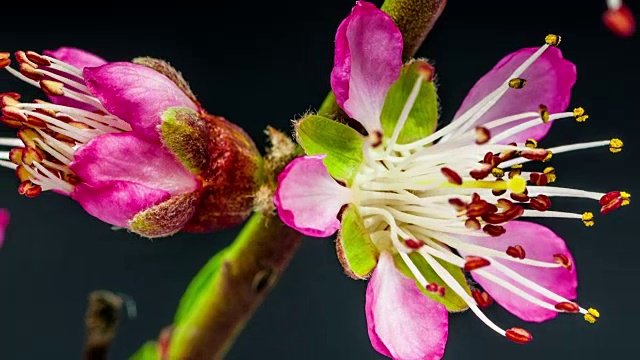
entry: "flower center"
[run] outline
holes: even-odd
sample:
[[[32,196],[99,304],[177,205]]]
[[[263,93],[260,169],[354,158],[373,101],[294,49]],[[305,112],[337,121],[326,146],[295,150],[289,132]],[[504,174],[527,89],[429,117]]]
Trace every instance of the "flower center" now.
[[[11,127],[18,128],[18,138],[0,138],[0,146],[14,147],[9,151],[0,151],[0,166],[14,169],[21,182],[18,192],[29,197],[34,197],[46,190],[53,190],[67,194],[72,192],[75,185],[81,181],[68,167],[73,160],[75,151],[95,137],[105,134],[132,130],[129,124],[109,113],[87,87],[81,70],[57,59],[30,51],[17,51],[14,56],[19,65],[19,71],[10,67],[11,60],[9,53],[0,53],[0,66],[16,77],[32,85],[39,87],[57,103],[71,105],[59,105],[39,100],[29,103],[20,101],[21,96],[17,93],[6,93],[0,94],[3,115],[2,122]]]
[[[557,254],[549,259],[528,259],[525,248],[516,243],[501,251],[471,243],[464,238],[502,236],[506,231],[505,224],[519,217],[549,217],[579,219],[587,226],[595,224],[592,212],[576,213],[549,210],[553,196],[576,197],[599,200],[603,215],[629,203],[630,194],[618,191],[603,193],[547,186],[556,180],[555,168],[547,167],[542,171],[524,171],[523,164],[531,162],[548,162],[554,154],[583,149],[605,146],[614,154],[622,149],[622,141],[615,139],[560,146],[548,149],[539,148],[536,140],[530,139],[525,143],[500,144],[513,136],[538,125],[566,118],[572,118],[582,123],[589,117],[581,107],[569,112],[550,114],[546,106],[540,105],[539,109],[492,120],[477,127],[476,122],[484,115],[509,91],[517,91],[526,85],[526,80],[519,77],[548,48],[561,42],[558,36],[548,35],[545,44],[521,64],[504,83],[448,125],[423,139],[407,144],[397,144],[398,136],[417,97],[423,77],[419,77],[404,107],[392,136],[378,144],[370,139],[363,148],[365,162],[355,179],[353,187],[357,206],[372,240],[381,250],[398,253],[421,285],[427,289],[440,289],[440,284],[428,283],[407,254],[418,252],[455,293],[463,299],[482,321],[497,332],[516,342],[525,342],[531,339],[530,334],[519,327],[503,331],[479,310],[479,306],[487,303],[486,294],[477,291],[471,296],[436,259],[441,259],[468,271],[473,271],[532,303],[552,311],[582,313],[588,322],[595,322],[599,314],[593,309],[588,310],[522,276],[494,259],[498,259],[545,268],[572,268],[566,254]],[[486,266],[492,266],[501,276],[488,272]],[[459,253],[473,254],[464,259]],[[544,301],[535,295],[544,295]]]

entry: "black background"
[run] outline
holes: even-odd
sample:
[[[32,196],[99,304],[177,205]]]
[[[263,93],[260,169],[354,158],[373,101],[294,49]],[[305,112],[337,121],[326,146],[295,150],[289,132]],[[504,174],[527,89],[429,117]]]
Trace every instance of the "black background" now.
[[[44,8],[23,3],[19,9],[3,5],[1,45],[4,51],[53,49],[64,45],[85,48],[113,61],[147,55],[166,59],[181,70],[206,108],[243,126],[261,147],[264,142],[263,128],[269,124],[289,131],[289,120],[319,105],[328,91],[335,30],[354,3],[350,0],[328,0],[263,3],[210,1],[205,5],[182,0],[171,4],[144,2],[85,4],[61,9],[62,3],[49,2]],[[112,359],[124,359],[148,339],[155,338],[162,327],[170,323],[178,301],[190,279],[209,257],[230,242],[237,230],[212,234],[184,234],[152,242],[122,231],[118,232],[84,213],[73,201],[48,192],[33,200],[17,195],[17,181],[10,170],[0,172],[0,206],[10,208],[13,217],[0,256],[0,359],[78,359],[83,339],[83,319],[88,292],[102,288],[125,293],[137,301],[138,318],[123,321],[112,349]],[[558,172],[558,185],[605,191],[617,189],[638,193],[637,132],[640,72],[638,66],[640,38],[620,39],[607,32],[600,20],[605,1],[457,1],[452,0],[418,55],[433,59],[439,76],[443,121],[450,119],[470,87],[504,55],[521,47],[538,46],[549,31],[563,35],[562,49],[566,57],[578,65],[578,75],[571,106],[583,105],[592,116],[586,124],[560,121],[541,145],[608,139],[616,135],[626,141],[624,152],[613,156],[604,148],[556,156],[552,161]],[[495,305],[487,313],[502,326],[526,326],[536,339],[524,346],[511,343],[487,328],[470,312],[451,316],[446,359],[492,358],[563,359],[567,357],[629,359],[637,347],[639,251],[637,204],[598,219],[595,227],[587,229],[579,221],[559,220],[545,223],[566,239],[576,259],[580,278],[579,299],[583,305],[599,308],[603,318],[595,325],[589,325],[578,316],[563,315],[545,324],[524,324]],[[365,283],[345,278],[337,261],[331,239],[306,239],[281,281],[254,316],[227,357],[231,359],[382,359],[369,345],[363,311]],[[32,96],[43,96],[5,74],[0,79],[0,91],[16,90]],[[555,208],[597,211],[598,205],[592,201],[554,201]]]

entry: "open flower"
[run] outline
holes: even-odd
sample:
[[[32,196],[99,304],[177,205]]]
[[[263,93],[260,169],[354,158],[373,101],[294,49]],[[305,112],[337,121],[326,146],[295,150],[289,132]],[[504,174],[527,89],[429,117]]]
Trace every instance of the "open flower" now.
[[[2,93],[2,123],[19,129],[17,139],[0,138],[0,145],[15,147],[0,154],[0,165],[16,170],[20,182],[19,193],[35,198],[42,191],[51,190],[74,199],[90,214],[107,223],[128,229],[148,237],[167,236],[180,230],[208,231],[234,225],[244,220],[252,211],[252,195],[256,188],[260,170],[260,155],[252,141],[241,129],[222,118],[206,114],[179,73],[163,61],[149,58],[138,58],[131,62],[108,63],[95,55],[74,48],[61,48],[42,55],[31,51],[14,53],[20,70],[10,68],[10,53],[0,53],[0,65],[18,78],[43,90],[51,101],[21,102],[18,93]]]
[[[366,294],[366,315],[370,340],[377,351],[398,360],[437,359],[443,356],[447,335],[447,312],[471,309],[489,328],[517,343],[527,343],[533,336],[522,328],[503,329],[488,318],[480,309],[494,301],[523,320],[539,322],[554,318],[559,312],[581,313],[588,322],[595,322],[600,314],[594,309],[586,309],[575,303],[577,282],[576,267],[564,241],[552,231],[540,225],[515,219],[545,217],[576,219],[593,226],[593,214],[551,211],[553,197],[575,197],[599,201],[603,214],[629,203],[629,194],[618,191],[603,193],[548,186],[556,180],[555,170],[548,166],[541,171],[525,170],[524,164],[549,161],[552,154],[603,146],[615,153],[621,150],[622,141],[615,139],[560,146],[546,149],[536,146],[555,121],[570,118],[582,123],[588,118],[582,107],[566,112],[576,75],[574,64],[564,59],[557,46],[561,38],[550,34],[540,48],[526,48],[507,55],[472,88],[451,123],[435,131],[438,107],[431,65],[419,60],[401,64],[402,37],[392,20],[370,3],[359,2],[337,31],[335,61],[331,82],[339,106],[366,129],[366,135],[342,123],[317,115],[309,115],[295,123],[296,137],[308,155],[293,160],[281,174],[274,200],[283,222],[309,236],[324,237],[338,231],[337,252],[347,274],[359,280],[371,276]],[[484,290],[468,286],[464,272],[468,272]]]

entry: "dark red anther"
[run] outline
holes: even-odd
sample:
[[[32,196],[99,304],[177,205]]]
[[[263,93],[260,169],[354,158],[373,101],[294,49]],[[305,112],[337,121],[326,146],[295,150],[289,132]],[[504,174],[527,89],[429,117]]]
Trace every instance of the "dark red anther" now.
[[[473,289],[472,291],[472,295],[477,304],[480,308],[485,308],[493,304],[493,300],[489,295],[489,294],[485,292],[478,289]]]
[[[18,193],[25,196],[29,198],[34,198],[38,196],[42,191],[42,188],[38,185],[33,184],[31,181],[27,180],[21,182],[18,189]]]
[[[513,246],[509,246],[506,251],[506,254],[510,256],[515,258],[524,259],[526,255],[525,250],[520,245],[517,245]]]
[[[497,202],[496,206],[506,211],[514,207],[514,203],[507,199],[498,199]]]
[[[548,178],[546,174],[540,173],[532,173],[531,172],[529,181],[539,186],[544,186],[548,185]]]
[[[570,302],[560,302],[555,305],[555,308],[560,311],[563,311],[569,313],[576,313],[580,312],[580,308],[579,307],[576,303]]]
[[[2,69],[10,65],[11,64],[10,55],[9,53],[4,52],[0,52],[0,69]]]
[[[490,140],[491,136],[490,131],[485,127],[479,126],[475,128],[476,132],[476,144],[480,145],[486,143]]]
[[[34,68],[38,68],[38,65],[30,60],[29,60],[24,51],[15,51],[14,55],[18,63],[23,64],[27,64]]]
[[[544,149],[538,148],[534,148],[536,149],[531,149],[523,151],[522,150],[521,156],[525,158],[530,160],[541,161],[545,160],[548,156],[548,151]]]
[[[545,195],[541,194],[533,198],[531,198],[529,203],[531,208],[538,211],[542,212],[548,210],[551,206],[551,201],[549,197]]]
[[[601,208],[601,213],[603,214],[607,214],[617,209],[622,206],[623,202],[623,198],[617,198],[604,205]]]
[[[626,5],[623,5],[616,9],[610,9],[606,11],[603,15],[603,21],[606,26],[615,34],[622,37],[628,37],[634,34],[636,25],[634,17],[632,13]]]
[[[491,152],[487,152],[484,156],[483,160],[482,162],[486,164],[491,164],[494,154]]]
[[[573,265],[571,259],[567,256],[563,254],[556,254],[552,256],[556,262],[561,265],[568,270],[572,270]]]
[[[528,202],[530,198],[529,198],[527,194],[527,190],[526,189],[524,193],[511,193],[510,196],[514,201],[523,202]]]
[[[481,180],[489,176],[493,167],[492,166],[487,164],[483,164],[480,169],[475,169],[470,171],[469,174],[473,179],[477,180]]]
[[[412,249],[418,249],[425,245],[425,244],[422,240],[406,239],[404,241],[406,246]]]
[[[462,200],[458,198],[452,198],[448,200],[448,203],[454,207],[457,211],[461,211],[462,210],[466,207],[466,203]]]
[[[449,182],[456,185],[462,185],[463,181],[460,175],[453,170],[447,167],[443,167],[440,169],[442,174],[446,177]]]
[[[434,282],[432,282],[427,285],[425,289],[429,292],[435,294],[440,295],[438,296],[444,297],[445,295],[446,288]]]
[[[490,261],[484,258],[477,256],[468,256],[464,259],[466,260],[463,270],[467,272],[471,271],[491,265]]]
[[[496,196],[500,196],[505,194],[507,190],[492,190],[492,195]]]
[[[43,66],[50,66],[51,62],[47,59],[45,58],[41,55],[33,51],[27,51],[25,54],[26,58],[30,60],[32,62],[38,65]]]
[[[483,227],[483,231],[488,234],[495,237],[499,236],[505,233],[506,229],[502,226],[488,224]]]
[[[504,215],[507,219],[507,221],[511,221],[514,220],[523,215],[524,211],[524,207],[517,205],[503,212]]]
[[[506,335],[505,333],[506,338],[512,341],[517,343],[524,344],[530,342],[533,338],[531,334],[527,331],[521,328],[520,328],[515,327],[510,329],[506,330]]]
[[[481,228],[481,224],[476,218],[470,217],[465,222],[465,227],[472,230],[480,230]]]
[[[493,205],[483,200],[478,201],[470,203],[467,207],[466,215],[470,217],[479,217],[483,215],[483,214],[490,213],[493,209],[491,205]],[[496,210],[497,212],[497,207]]]
[[[621,197],[621,192],[619,191],[611,191],[613,192],[609,192],[602,196],[599,201],[600,205],[606,205],[617,198]]]
[[[44,75],[37,71],[37,68],[32,66],[28,63],[21,63],[19,67],[19,70],[22,75],[32,80],[36,81],[40,81],[44,79]]]
[[[473,193],[471,197],[471,202],[476,202],[481,200],[481,198],[479,194],[477,193]]]
[[[3,92],[5,93],[0,93],[0,98],[4,98],[7,97],[17,101],[20,100],[21,96],[19,93],[13,92]]]
[[[505,222],[508,220],[504,215],[503,213],[486,213],[488,214],[484,214],[481,216],[482,220],[489,224],[500,224]]]

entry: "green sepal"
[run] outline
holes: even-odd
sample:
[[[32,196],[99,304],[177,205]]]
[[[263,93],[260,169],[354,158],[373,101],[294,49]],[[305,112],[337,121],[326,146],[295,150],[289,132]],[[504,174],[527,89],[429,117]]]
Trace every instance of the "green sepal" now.
[[[420,254],[416,252],[412,252],[408,256],[429,284],[434,282],[441,286],[445,286],[445,296],[439,296],[428,291],[420,284],[416,280],[416,284],[421,291],[432,299],[444,305],[451,312],[459,312],[467,309],[468,307],[464,300],[457,295],[440,277]],[[462,271],[459,267],[455,266],[440,259],[436,259],[441,266],[453,276],[456,280],[465,290],[471,296],[471,292]],[[394,260],[397,269],[401,271],[406,276],[415,280],[415,278],[407,266],[399,255],[395,253]]]
[[[379,254],[378,250],[371,240],[364,227],[364,223],[355,206],[349,205],[342,213],[341,229],[336,240],[336,248],[339,259],[347,275],[355,279],[366,279],[377,264]]]
[[[198,113],[194,110],[183,107],[170,107],[161,114],[162,122],[160,128],[161,139],[164,144],[189,171],[194,174],[200,174],[207,170],[208,160],[208,131],[205,123]]]
[[[212,284],[212,280],[221,267],[224,258],[227,252],[225,248],[210,259],[193,279],[186,290],[181,299],[174,318],[174,324],[177,325],[183,320],[188,318],[189,314],[194,310],[201,296],[208,288]]]
[[[304,149],[308,155],[327,154],[323,161],[330,175],[336,179],[344,181],[350,186],[353,180],[364,160],[363,153],[364,136],[359,133],[354,129],[346,125],[319,115],[308,115],[297,122],[295,126],[297,141]]]
[[[420,60],[415,60],[403,66],[399,79],[389,89],[381,115],[381,121],[384,135],[387,139],[391,138],[404,107],[418,79],[422,74],[423,80],[417,98],[399,135],[397,143],[402,144],[413,142],[424,138],[433,133],[437,125],[438,115],[438,103],[436,90],[433,81],[433,68],[425,62]]]
[[[129,360],[160,360],[160,354],[157,341],[147,341],[144,345],[129,358]]]

